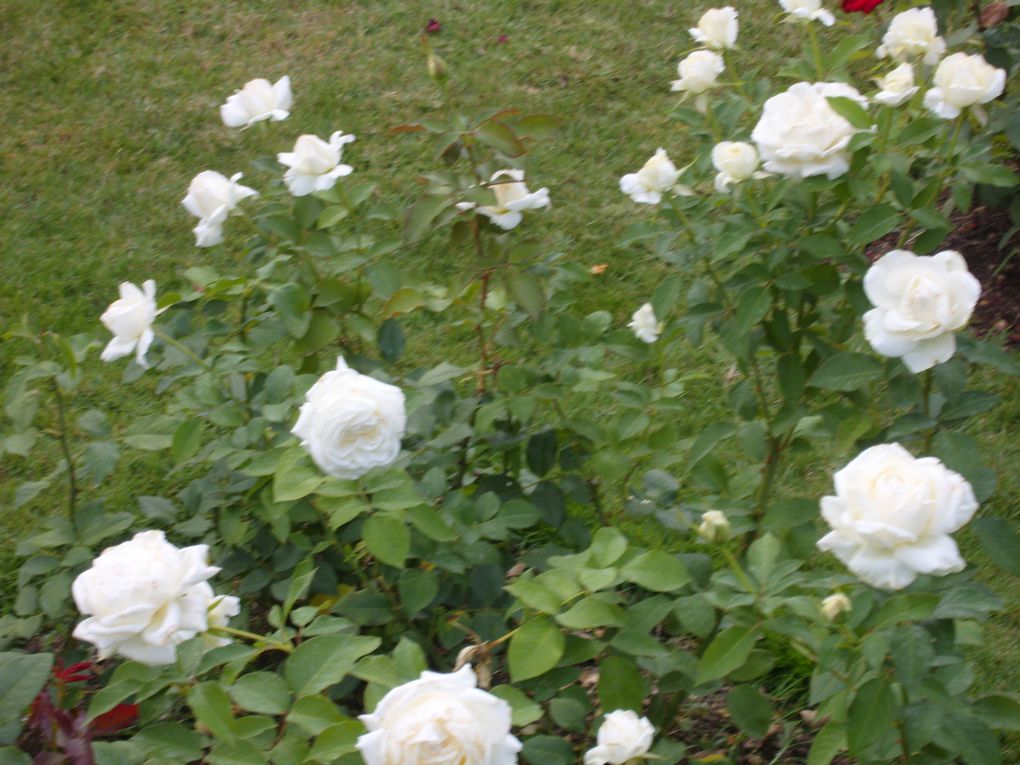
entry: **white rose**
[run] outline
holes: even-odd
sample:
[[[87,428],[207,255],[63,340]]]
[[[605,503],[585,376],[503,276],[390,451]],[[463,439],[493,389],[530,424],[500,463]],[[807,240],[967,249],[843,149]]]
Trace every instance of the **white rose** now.
[[[875,307],[864,315],[865,336],[875,351],[883,355],[902,358],[907,367],[916,374],[951,359],[956,347],[954,332],[966,325],[981,293],[980,283],[967,269],[966,262],[958,252],[948,250],[929,256],[919,256],[904,250],[893,250],[876,261],[864,275],[864,292]]]
[[[673,81],[671,87],[672,91],[689,93],[693,95],[700,95],[715,86],[719,75],[725,70],[723,58],[715,52],[704,50],[699,50],[693,52],[678,63],[678,72],[680,79]],[[699,110],[703,107],[703,102],[699,100],[698,105]]]
[[[643,166],[638,172],[625,175],[620,179],[619,185],[622,192],[629,195],[634,202],[646,204],[658,204],[661,200],[662,194],[672,189],[677,183],[680,173],[671,161],[663,148],[659,148],[656,152]]]
[[[722,511],[716,510],[709,510],[702,515],[701,522],[697,530],[698,536],[705,542],[709,544],[719,543],[725,541],[730,537],[731,525],[727,517]]]
[[[716,8],[706,11],[699,20],[696,27],[689,29],[690,34],[696,42],[714,49],[723,49],[732,48],[736,41],[738,33],[738,12],[732,7],[728,6],[723,8]]]
[[[757,146],[767,171],[798,178],[824,174],[832,180],[848,171],[850,163],[847,147],[856,130],[848,121],[833,110],[827,101],[827,97],[844,97],[853,99],[863,106],[867,106],[867,100],[852,87],[841,83],[813,83],[801,82],[793,85],[785,92],[769,98],[764,105],[762,116],[752,132],[752,139]]]
[[[154,338],[153,326],[157,312],[155,297],[156,283],[152,280],[146,280],[140,289],[132,282],[124,282],[119,285],[120,298],[109,305],[99,319],[114,335],[101,354],[101,359],[108,362],[124,357],[134,351],[137,363],[144,368],[148,367],[145,355]]]
[[[218,572],[219,568],[207,565],[208,546],[204,545],[178,548],[166,541],[163,531],[146,531],[137,534],[129,541],[104,550],[72,584],[72,594],[78,610],[88,617],[77,625],[73,633],[76,638],[97,645],[101,659],[116,654],[150,665],[174,663],[176,645],[208,629],[208,609],[216,597],[206,580]]]
[[[836,620],[841,614],[852,610],[852,603],[848,596],[842,593],[834,593],[823,599],[821,606],[822,613],[826,619],[831,622]]]
[[[495,172],[491,177],[489,187],[496,196],[496,205],[477,206],[477,212],[489,218],[495,225],[504,230],[510,230],[516,227],[523,218],[522,212],[526,210],[537,209],[550,205],[548,189],[544,187],[535,192],[530,192],[524,182],[524,171],[517,169],[507,169]],[[459,203],[458,209],[466,210],[474,207],[473,203]]]
[[[876,54],[880,59],[888,56],[898,61],[907,61],[913,58],[921,58],[925,64],[934,65],[942,56],[946,49],[946,44],[938,34],[936,16],[930,7],[910,9],[895,15],[882,39],[882,43],[876,50]]]
[[[957,117],[963,108],[987,103],[1001,95],[1004,89],[1006,77],[1006,71],[992,66],[979,54],[955,53],[942,60],[939,64],[933,79],[935,87],[925,93],[924,105],[940,117],[948,119]]]
[[[324,473],[342,479],[355,479],[374,468],[391,464],[399,454],[406,421],[404,393],[398,387],[387,384],[349,368],[341,357],[337,359],[336,370],[325,373],[308,391],[292,433],[301,439],[301,444]]]
[[[196,245],[202,247],[212,246],[223,241],[222,225],[240,200],[257,195],[255,190],[237,183],[244,174],[238,173],[229,178],[215,171],[203,171],[194,177],[189,185],[188,193],[181,203],[189,213],[201,220],[193,230],[196,237]]]
[[[915,84],[913,66],[909,63],[903,63],[876,82],[881,89],[873,98],[880,103],[890,106],[898,106],[909,100],[920,89]]]
[[[469,665],[448,674],[424,671],[419,678],[392,689],[380,700],[373,713],[359,716],[368,732],[359,737],[356,745],[367,765],[515,765],[522,744],[510,733],[511,709],[508,703],[477,687],[475,673]]]
[[[833,26],[835,19],[833,14],[822,7],[821,0],[780,0],[780,4],[787,13],[796,20],[811,21],[816,20],[827,26]]]
[[[237,616],[240,612],[240,600],[234,596],[222,596],[215,599],[208,609],[207,614],[208,629],[227,627],[230,618]],[[207,649],[225,646],[231,642],[229,638],[213,635],[206,633],[203,637],[203,642]]]
[[[250,81],[240,90],[231,95],[220,108],[221,118],[227,127],[245,127],[264,120],[279,121],[288,118],[292,100],[291,84],[288,76],[284,76],[274,84],[261,78]]]
[[[648,344],[655,342],[664,329],[663,323],[658,320],[650,303],[645,303],[632,315],[632,319],[627,326],[633,331],[637,338]]]
[[[337,178],[349,175],[354,169],[349,165],[340,163],[343,145],[355,141],[355,136],[337,131],[332,134],[327,142],[314,135],[302,135],[296,141],[293,152],[277,154],[278,161],[289,168],[285,173],[284,180],[291,194],[295,196],[304,196],[316,191],[326,191],[335,185]]]
[[[654,736],[654,727],[647,718],[638,716],[633,710],[616,710],[606,715],[597,735],[597,745],[584,754],[584,765],[622,765],[636,759],[645,757],[649,752]]]
[[[724,141],[716,144],[711,153],[712,164],[718,172],[714,180],[715,189],[720,192],[726,192],[730,185],[762,175],[756,172],[759,162],[758,152],[753,145],[743,142],[736,142]]]
[[[876,587],[895,590],[908,586],[919,574],[943,575],[962,570],[965,565],[950,534],[967,523],[978,507],[971,486],[961,475],[948,469],[934,456],[916,459],[899,444],[883,444],[866,449],[834,476],[836,495],[823,497],[821,505],[822,516],[833,530],[816,543],[820,550],[833,552],[858,578]]]

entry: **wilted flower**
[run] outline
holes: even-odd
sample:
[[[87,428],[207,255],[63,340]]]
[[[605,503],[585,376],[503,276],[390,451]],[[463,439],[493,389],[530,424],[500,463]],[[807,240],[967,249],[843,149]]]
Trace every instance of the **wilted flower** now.
[[[317,466],[330,476],[343,479],[357,478],[374,468],[391,464],[398,457],[406,424],[405,397],[400,388],[387,384],[349,368],[340,356],[335,370],[324,373],[308,391],[297,421],[291,432],[299,438]]]
[[[706,50],[699,50],[693,52],[678,63],[678,73],[681,78],[672,82],[671,90],[675,92],[683,92],[697,96],[694,106],[703,112],[707,107],[707,98],[704,94],[716,85],[718,77],[725,69],[723,58],[717,53]]]
[[[659,148],[637,173],[628,174],[621,177],[619,184],[621,191],[630,196],[634,202],[648,204],[658,204],[661,200],[662,194],[672,189],[676,184],[680,173],[671,161],[663,148]]]
[[[284,176],[284,180],[291,194],[295,196],[304,196],[316,191],[324,191],[333,187],[338,178],[349,175],[354,169],[349,165],[340,163],[343,145],[355,141],[355,136],[337,131],[330,136],[328,143],[314,135],[302,135],[296,141],[293,152],[277,154],[278,162],[289,167]]]
[[[813,83],[801,82],[793,85],[786,91],[770,98],[765,102],[762,115],[752,133],[752,139],[757,146],[767,171],[798,178],[802,178],[823,174],[832,179],[846,173],[850,165],[847,147],[857,130],[843,117],[833,110],[827,99],[831,97],[843,97],[855,100],[862,106],[867,106],[867,100],[855,89],[843,83]]]
[[[822,7],[821,0],[779,0],[781,6],[788,14],[796,20],[809,21],[817,20],[826,26],[832,26],[835,20],[833,14]]]
[[[201,219],[193,231],[196,237],[196,245],[202,247],[212,246],[223,241],[222,225],[241,199],[257,195],[255,190],[237,183],[243,174],[237,173],[229,179],[215,171],[203,171],[194,177],[189,186],[188,192],[182,203],[188,212]]]
[[[204,544],[179,549],[166,541],[163,531],[145,531],[135,535],[131,540],[106,549],[73,582],[72,593],[77,609],[87,617],[74,629],[74,637],[96,645],[102,659],[115,654],[149,665],[171,664],[175,661],[176,645],[209,629],[209,609],[216,597],[206,580],[221,570],[206,563],[208,547]]]
[[[909,63],[902,63],[892,71],[876,82],[882,90],[872,97],[880,103],[890,106],[898,106],[909,100],[920,89],[915,84],[913,66]]]
[[[759,162],[758,154],[753,145],[745,142],[736,142],[724,141],[717,144],[713,149],[711,154],[712,164],[718,172],[714,181],[715,191],[722,192],[728,191],[730,185],[755,177],[761,177],[766,174],[756,172]]]
[[[108,362],[124,357],[134,351],[137,363],[143,367],[148,367],[145,355],[154,338],[153,326],[157,312],[155,296],[156,292],[156,283],[152,280],[146,280],[140,290],[134,283],[124,282],[119,285],[120,298],[109,305],[99,319],[114,335],[101,354],[101,359]]]
[[[950,534],[967,523],[978,508],[971,486],[961,475],[948,469],[935,457],[915,458],[899,444],[883,444],[867,449],[834,475],[836,495],[821,499],[822,516],[833,530],[816,543],[820,550],[832,552],[856,575],[872,586],[894,590],[906,587],[920,574],[943,575],[962,570],[965,564]]]
[[[875,307],[864,315],[865,336],[875,351],[885,356],[900,357],[912,372],[918,373],[950,359],[956,349],[955,332],[966,325],[981,293],[980,283],[968,270],[965,260],[959,252],[947,250],[930,256],[919,256],[907,250],[893,250],[883,256],[870,267],[864,278],[864,292]]]
[[[650,721],[631,710],[617,710],[607,713],[598,731],[596,745],[584,754],[584,765],[621,765],[646,756],[651,748],[655,731]]]
[[[397,686],[384,695],[373,712],[359,717],[368,731],[357,739],[356,745],[367,765],[516,765],[521,743],[511,733],[511,708],[507,702],[477,687],[475,672],[467,665],[454,673],[444,674],[426,671],[416,680]]]
[[[240,90],[231,95],[220,108],[222,120],[227,127],[245,127],[264,120],[279,121],[288,118],[292,100],[291,84],[288,76],[284,76],[274,84],[261,78],[250,81]]]
[[[705,512],[702,516],[701,522],[697,530],[698,536],[705,542],[709,544],[719,543],[725,541],[730,537],[731,527],[729,520],[723,512],[718,510],[710,510]]]
[[[489,218],[495,225],[504,230],[513,230],[523,219],[522,211],[546,207],[550,203],[548,189],[544,187],[535,192],[530,192],[524,181],[524,171],[517,169],[506,169],[495,172],[490,179],[490,188],[496,196],[496,205],[477,206],[477,212]],[[473,203],[459,203],[458,209],[473,209]]]
[[[987,103],[1001,95],[1004,89],[1006,77],[1005,70],[991,66],[980,54],[955,53],[942,60],[935,72],[933,79],[935,86],[924,94],[924,105],[940,117],[948,119],[957,117],[964,108]]]
[[[833,593],[822,600],[821,609],[824,616],[830,622],[835,621],[841,614],[852,611],[852,603],[848,596],[842,593]]]
[[[714,49],[725,49],[734,47],[738,33],[738,12],[732,7],[710,9],[701,16],[696,27],[689,29],[690,34],[696,42]]]
[[[632,329],[637,338],[648,344],[655,342],[664,329],[664,324],[658,320],[650,303],[645,303],[632,315],[632,319],[627,328]]]
[[[935,15],[930,7],[910,9],[895,15],[882,39],[882,43],[876,50],[876,54],[880,59],[889,56],[898,61],[908,61],[915,58],[921,58],[925,64],[933,65],[939,61],[946,49],[945,41],[937,35],[937,23]]]

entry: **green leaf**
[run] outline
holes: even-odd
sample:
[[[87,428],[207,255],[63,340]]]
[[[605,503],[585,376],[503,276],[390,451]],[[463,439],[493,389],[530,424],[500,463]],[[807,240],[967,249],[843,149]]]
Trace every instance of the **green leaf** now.
[[[197,453],[201,445],[202,432],[204,424],[200,418],[185,419],[177,428],[173,434],[171,448],[171,455],[175,464],[180,464],[187,461]]]
[[[978,539],[986,553],[997,566],[1014,575],[1020,575],[1020,538],[1013,526],[1005,519],[997,517],[983,517],[972,522],[971,527],[977,535]]]
[[[921,143],[941,133],[947,133],[947,122],[943,119],[932,117],[919,117],[911,119],[904,129],[893,133],[895,140],[901,145],[906,146],[917,143]]]
[[[427,196],[418,200],[408,208],[405,215],[403,228],[405,243],[412,244],[418,242],[426,233],[436,217],[451,204],[449,198],[442,196]]]
[[[626,622],[625,614],[620,607],[606,602],[594,596],[589,596],[576,603],[567,611],[557,616],[556,620],[568,628],[578,630],[600,627],[620,627]]]
[[[295,452],[282,460],[273,476],[273,498],[275,502],[282,503],[300,499],[312,493],[325,481],[325,477],[316,469],[307,464],[300,453]]]
[[[0,765],[32,765],[32,761],[28,754],[24,752],[20,749],[12,746],[2,746],[0,749]],[[107,765],[107,764],[97,759],[97,765]],[[93,747],[93,752],[95,753],[96,744],[94,742]]]
[[[269,302],[279,313],[288,331],[294,338],[299,339],[306,334],[311,320],[311,298],[307,291],[299,284],[292,282],[281,285],[270,293]]]
[[[746,662],[754,645],[759,633],[757,626],[738,626],[734,625],[719,633],[707,648],[699,661],[696,682],[699,684],[718,679],[739,668]]]
[[[316,739],[308,756],[310,760],[322,763],[334,763],[340,756],[357,751],[355,745],[359,736],[365,732],[365,726],[356,720],[347,720],[329,727],[321,732]]]
[[[866,210],[855,222],[851,228],[847,238],[850,244],[860,246],[868,244],[880,238],[895,229],[899,225],[900,213],[893,207],[889,205],[877,205]]]
[[[628,545],[626,537],[617,529],[610,527],[604,527],[597,530],[588,552],[595,567],[607,567],[612,565],[626,552]]]
[[[202,756],[201,740],[196,732],[176,722],[165,723],[147,726],[131,740],[153,759],[174,763],[188,763],[200,760]]]
[[[545,292],[538,277],[530,274],[517,271],[511,271],[507,279],[507,287],[514,301],[533,319],[537,319],[541,314],[545,305]]]
[[[1002,759],[998,741],[986,724],[980,719],[972,714],[951,712],[945,716],[936,738],[937,743],[946,748],[959,754],[966,765],[1001,765]]]
[[[846,726],[841,723],[829,722],[816,734],[808,754],[806,765],[829,765],[838,753],[846,748]]]
[[[0,655],[0,745],[13,744],[16,740],[21,729],[21,716],[35,697],[46,684],[55,657],[50,653],[27,654],[3,651]]]
[[[490,120],[479,125],[474,132],[475,136],[480,140],[510,158],[514,158],[526,154],[526,148],[517,137],[511,129],[501,122]]]
[[[738,685],[731,689],[727,695],[727,703],[732,719],[740,728],[751,736],[757,738],[762,738],[768,730],[772,719],[772,708],[768,701],[757,688],[750,685]]]
[[[653,592],[672,592],[681,588],[691,580],[691,576],[681,561],[673,555],[659,550],[651,550],[632,559],[623,566],[620,573],[623,578]]]
[[[415,528],[430,539],[439,542],[451,542],[458,539],[458,535],[434,509],[424,504],[410,509],[405,514]]]
[[[295,568],[292,574],[282,608],[281,621],[286,621],[294,604],[304,597],[308,590],[316,572],[313,557],[308,557],[301,561]]]
[[[961,165],[960,170],[963,176],[972,182],[1006,188],[1011,188],[1017,185],[1018,181],[1017,175],[1004,165],[989,163],[968,163]]]
[[[286,718],[287,723],[295,725],[314,737],[332,725],[342,722],[347,719],[334,702],[321,695],[311,695],[297,699]]]
[[[867,130],[872,127],[873,121],[863,106],[853,99],[845,97],[835,96],[829,96],[827,100],[831,108],[838,114],[846,119],[852,126],[861,130]]]
[[[518,598],[523,604],[529,608],[552,615],[559,613],[561,601],[556,594],[533,579],[520,578],[505,588],[510,594]]]
[[[240,740],[235,742],[217,741],[203,762],[213,765],[263,765],[268,762],[266,758],[253,743],[245,740]]]
[[[369,517],[365,522],[362,533],[364,543],[373,556],[384,563],[396,567],[402,567],[410,549],[410,534],[404,522],[398,518],[384,514],[378,513]]]
[[[229,688],[229,694],[236,704],[247,711],[263,714],[276,715],[283,714],[289,709],[291,698],[290,690],[285,681],[280,675],[270,672],[254,672],[243,676]]]
[[[519,137],[543,140],[552,136],[560,127],[562,122],[559,118],[546,114],[533,114],[521,118],[513,122],[514,131]]]
[[[529,469],[539,477],[545,476],[555,465],[557,450],[557,438],[555,430],[549,429],[533,435],[528,441],[526,449],[526,457]]]
[[[912,697],[919,692],[922,683],[935,659],[935,652],[930,634],[923,627],[915,624],[901,626],[895,631],[890,650],[896,673],[896,678],[904,687]]]
[[[895,721],[896,701],[888,681],[883,677],[877,677],[867,682],[859,689],[850,706],[848,714],[847,741],[850,753],[857,758],[863,756],[866,749],[893,728]]]
[[[1014,731],[1020,731],[1020,697],[1015,694],[1000,692],[986,694],[974,703],[974,711],[988,723],[994,729]]]
[[[635,661],[631,658],[617,655],[610,655],[599,663],[599,676],[598,689],[600,702],[603,710],[630,709],[640,713],[645,696],[644,682]]]
[[[402,608],[408,616],[413,617],[432,603],[439,591],[439,577],[435,571],[427,571],[423,569],[405,569],[401,574],[398,580],[398,589]]]
[[[391,363],[397,361],[403,353],[406,341],[399,323],[396,319],[388,318],[378,327],[377,342],[383,359]]]
[[[197,720],[207,727],[216,737],[229,741],[235,741],[235,721],[233,715],[231,701],[224,689],[217,682],[207,681],[196,685],[190,688],[187,694],[187,702]]]
[[[502,699],[510,704],[512,711],[511,723],[515,727],[520,727],[528,725],[542,718],[543,714],[542,707],[523,692],[511,685],[500,685],[491,689],[492,695]]]
[[[858,390],[869,383],[882,377],[883,373],[883,365],[872,357],[864,354],[847,352],[837,354],[825,360],[810,378],[809,385],[829,390],[844,391]]]
[[[380,638],[367,636],[327,635],[313,638],[302,643],[287,660],[284,667],[284,675],[296,695],[303,696],[314,694],[340,681],[351,669],[360,657],[375,650],[381,642]]]
[[[538,735],[524,740],[521,755],[530,765],[575,765],[577,760],[570,742],[562,737],[547,735]]]
[[[508,652],[509,671],[513,682],[518,682],[542,675],[554,667],[563,654],[565,646],[565,636],[559,627],[547,617],[538,617],[527,622],[514,632],[510,640]]]
[[[108,477],[115,467],[119,457],[120,451],[119,446],[111,441],[97,441],[87,445],[83,458],[83,465],[87,468],[92,484],[98,486]]]

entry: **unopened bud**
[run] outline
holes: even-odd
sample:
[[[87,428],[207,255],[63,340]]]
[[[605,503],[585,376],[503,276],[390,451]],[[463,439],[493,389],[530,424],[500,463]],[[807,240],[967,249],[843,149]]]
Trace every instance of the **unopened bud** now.
[[[697,531],[700,538],[705,542],[711,544],[720,543],[725,541],[730,537],[731,527],[726,515],[722,511],[716,510],[711,510],[704,513],[700,524]]]
[[[448,75],[447,67],[443,59],[431,51],[429,51],[427,61],[427,66],[430,77],[438,82],[442,82],[446,80]]]
[[[842,593],[834,593],[823,599],[821,607],[822,612],[826,619],[831,622],[836,620],[841,614],[852,610],[852,603],[848,596]]]

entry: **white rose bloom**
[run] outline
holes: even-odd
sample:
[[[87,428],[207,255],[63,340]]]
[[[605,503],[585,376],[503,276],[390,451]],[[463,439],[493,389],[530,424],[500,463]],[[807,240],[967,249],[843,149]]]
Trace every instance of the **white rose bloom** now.
[[[220,108],[221,118],[227,127],[246,127],[263,120],[279,121],[288,118],[292,100],[291,84],[288,76],[284,76],[274,84],[261,78],[250,81],[240,90],[231,95]]]
[[[663,148],[659,148],[653,156],[643,166],[638,172],[625,175],[620,179],[619,185],[622,192],[630,196],[634,202],[646,204],[658,204],[661,200],[662,194],[674,188],[680,175],[680,173],[672,162]]]
[[[240,612],[240,600],[234,596],[220,596],[213,601],[207,612],[208,629],[227,627],[230,618],[237,616]],[[229,638],[207,634],[203,635],[203,642],[207,649],[225,646],[231,642]]]
[[[738,12],[732,7],[728,6],[723,8],[716,8],[706,11],[699,20],[696,27],[689,29],[690,34],[696,42],[714,49],[725,49],[734,47],[738,34]]]
[[[879,93],[873,96],[874,100],[888,106],[898,106],[908,101],[920,89],[915,84],[913,66],[909,63],[903,63],[876,82],[881,89]]]
[[[744,142],[736,142],[724,141],[717,144],[712,150],[711,155],[712,164],[718,172],[713,183],[717,192],[726,192],[731,184],[735,184],[754,177],[760,177],[765,174],[756,172],[759,164],[759,158],[757,150],[751,144]]]
[[[679,62],[677,67],[680,78],[672,82],[671,90],[675,92],[682,92],[691,94],[699,97],[696,101],[696,107],[703,112],[707,102],[703,96],[707,91],[715,86],[719,75],[725,70],[723,58],[717,53],[706,50],[699,50],[693,52]]]
[[[633,331],[637,338],[646,343],[654,343],[662,332],[664,328],[664,324],[658,320],[650,303],[645,303],[632,315],[632,319],[627,326]]]
[[[530,192],[524,182],[524,171],[517,169],[507,169],[495,172],[491,177],[489,189],[495,194],[496,204],[475,207],[475,203],[463,202],[456,205],[459,210],[477,209],[477,212],[489,218],[492,223],[506,231],[514,229],[523,219],[522,211],[546,207],[550,203],[548,189],[544,187],[535,192]]]
[[[823,599],[821,606],[822,613],[826,619],[831,622],[836,620],[841,614],[852,610],[852,603],[848,596],[842,593],[834,593]]]
[[[315,463],[328,475],[343,479],[356,479],[374,468],[391,464],[399,454],[406,424],[405,397],[400,388],[387,384],[349,368],[341,357],[337,359],[337,368],[321,376],[308,391],[292,433],[301,439],[301,446],[307,450]]]
[[[228,178],[216,171],[203,171],[194,177],[189,185],[188,193],[181,203],[190,214],[201,219],[193,231],[196,236],[196,245],[200,247],[212,246],[223,241],[222,227],[230,213],[242,199],[257,195],[256,191],[237,182],[244,174],[238,173]]]
[[[836,495],[823,497],[821,504],[822,516],[833,530],[816,543],[820,550],[831,552],[864,582],[883,589],[897,590],[907,586],[920,574],[943,575],[962,570],[965,564],[950,534],[966,524],[978,508],[971,486],[961,475],[948,469],[934,456],[916,459],[899,444],[883,444],[866,449],[834,476]]]
[[[900,357],[912,372],[918,373],[951,359],[956,347],[954,332],[966,326],[981,293],[980,283],[968,270],[965,261],[959,252],[946,250],[930,256],[919,256],[907,250],[893,250],[883,256],[870,267],[864,278],[864,292],[875,307],[864,315],[865,336],[875,351],[885,356]]]
[[[836,20],[832,13],[822,7],[821,0],[780,0],[780,4],[787,13],[796,20],[811,21],[817,20],[826,26],[832,26]]]
[[[936,16],[930,7],[910,9],[895,15],[882,39],[882,43],[876,50],[876,54],[879,58],[890,57],[898,61],[906,61],[920,57],[926,65],[935,65],[946,51],[946,44],[938,34]]]
[[[327,142],[314,135],[302,135],[296,141],[293,152],[278,153],[277,158],[281,164],[288,166],[284,179],[290,193],[295,196],[304,196],[316,191],[324,191],[333,187],[338,178],[349,175],[354,169],[349,165],[340,163],[343,145],[355,141],[355,136],[337,131],[332,134]]]
[[[1005,70],[991,66],[980,54],[955,53],[940,61],[933,78],[935,87],[925,93],[924,105],[940,117],[948,119],[957,117],[964,108],[987,103],[1001,95],[1004,89],[1006,77]]]
[[[109,305],[99,319],[114,335],[101,354],[101,360],[109,362],[126,356],[134,351],[137,363],[144,368],[148,367],[145,355],[154,338],[153,326],[157,312],[155,296],[156,292],[156,283],[152,280],[146,280],[140,289],[132,282],[124,282],[119,285],[120,298]]]
[[[89,617],[78,624],[73,633],[76,638],[97,645],[101,659],[117,654],[142,663],[156,665],[174,663],[176,645],[208,630],[209,608],[216,597],[206,580],[218,572],[219,568],[207,565],[208,546],[204,545],[178,548],[166,541],[163,531],[145,531],[135,535],[131,540],[106,549],[93,561],[92,566],[77,577],[72,586],[73,597],[79,612]]]
[[[605,715],[604,720],[598,731],[596,745],[584,754],[584,765],[622,765],[636,759],[645,757],[651,748],[655,731],[653,726],[647,718],[638,716],[633,710],[616,710]]]
[[[849,97],[866,108],[868,102],[855,88],[841,83],[813,83],[801,82],[793,85],[786,91],[770,98],[764,104],[762,116],[752,132],[752,139],[757,146],[767,171],[798,178],[824,174],[830,179],[835,179],[848,171],[850,163],[847,147],[852,137],[857,131],[848,121],[833,110],[827,101],[828,97]]]
[[[426,671],[417,679],[390,690],[379,702],[373,713],[359,716],[368,732],[359,737],[356,745],[367,765],[515,765],[522,744],[511,733],[511,708],[507,702],[477,687],[474,670],[468,665],[453,673],[445,674]]]
[[[709,510],[702,515],[701,522],[697,530],[698,536],[705,542],[709,544],[719,543],[725,541],[730,537],[731,525],[727,517],[722,511],[716,510]]]

